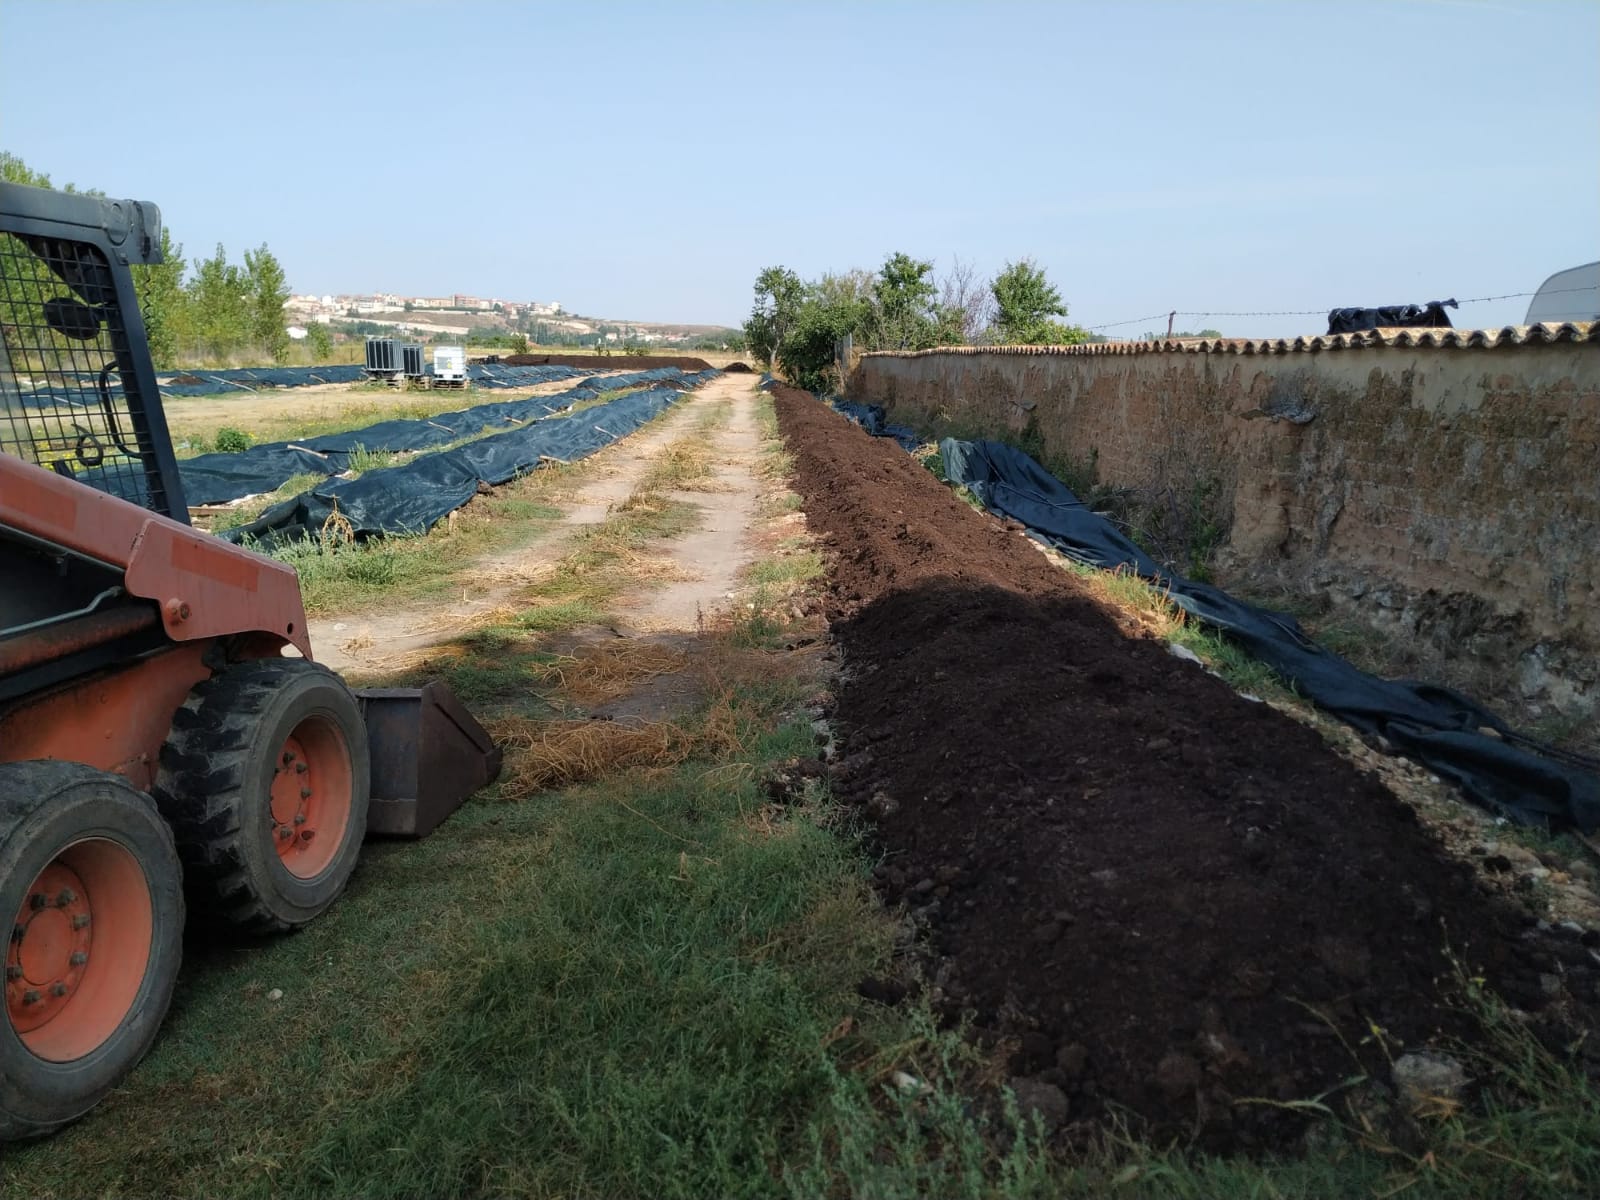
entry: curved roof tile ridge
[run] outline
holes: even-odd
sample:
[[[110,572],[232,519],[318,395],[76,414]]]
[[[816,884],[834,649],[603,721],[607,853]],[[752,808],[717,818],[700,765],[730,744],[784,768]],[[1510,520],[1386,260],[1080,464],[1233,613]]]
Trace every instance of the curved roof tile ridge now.
[[[1600,343],[1600,321],[1510,325],[1495,329],[1466,329],[1386,327],[1367,331],[1326,335],[1301,335],[1291,339],[1277,338],[1156,339],[1151,341],[1126,341],[1057,346],[954,346],[915,351],[868,351],[863,357],[917,358],[931,355],[1036,356],[1093,357],[1159,353],[1269,355],[1376,348],[1455,349],[1500,349],[1510,346]]]

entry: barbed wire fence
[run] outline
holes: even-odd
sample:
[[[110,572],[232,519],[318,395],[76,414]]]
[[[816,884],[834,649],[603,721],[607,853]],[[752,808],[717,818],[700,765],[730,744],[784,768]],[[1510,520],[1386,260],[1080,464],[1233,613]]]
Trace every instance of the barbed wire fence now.
[[[1166,310],[1146,316],[1124,320],[1081,326],[1087,331],[1096,332],[1136,325],[1147,326],[1153,321],[1167,320],[1170,332],[1172,322],[1179,318],[1192,319],[1304,316],[1328,317],[1329,309],[1313,310],[1269,310],[1247,311],[1197,310]],[[1539,293],[1535,291],[1520,292],[1463,299],[1454,302],[1460,306],[1534,296]],[[1552,295],[1594,291],[1592,287],[1551,289],[1543,294]]]

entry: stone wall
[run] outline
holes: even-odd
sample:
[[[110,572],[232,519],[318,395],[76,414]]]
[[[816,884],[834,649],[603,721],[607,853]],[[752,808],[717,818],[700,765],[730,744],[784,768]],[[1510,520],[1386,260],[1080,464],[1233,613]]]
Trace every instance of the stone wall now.
[[[1558,702],[1593,697],[1600,637],[1600,327],[1568,327],[1562,340],[1530,341],[1526,336],[1452,337],[1453,344],[1394,344],[1412,338],[1359,334],[1334,349],[1237,342],[1069,348],[1065,351],[968,350],[865,355],[849,381],[851,397],[886,406],[896,420],[925,429],[1033,433],[1049,454],[1094,463],[1100,483],[1180,494],[1195,481],[1209,480],[1217,517],[1228,533],[1219,557],[1225,579],[1323,592],[1449,648],[1515,664],[1529,696],[1556,689]]]

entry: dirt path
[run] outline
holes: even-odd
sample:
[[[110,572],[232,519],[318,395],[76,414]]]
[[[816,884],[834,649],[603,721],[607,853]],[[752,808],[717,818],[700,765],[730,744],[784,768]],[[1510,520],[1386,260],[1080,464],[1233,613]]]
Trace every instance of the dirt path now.
[[[1127,634],[1109,612],[1012,529],[970,510],[893,442],[871,439],[804,393],[780,388],[775,402],[811,527],[830,550],[829,613],[848,668],[834,713],[845,751],[838,791],[873,820],[884,860],[876,879],[887,899],[910,907],[935,954],[927,970],[940,1007],[972,1018],[974,1031],[1037,1096],[1045,1088],[1076,1116],[1097,1117],[1111,1102],[1215,1150],[1286,1143],[1302,1128],[1288,1103],[1336,1088],[1357,1070],[1386,1079],[1389,1057],[1470,1032],[1436,984],[1453,978],[1445,945],[1524,1011],[1550,1017],[1592,996],[1596,974],[1581,946],[1536,942],[1513,909],[1482,893],[1467,868],[1448,859],[1406,806],[1302,725],[1169,654],[1157,640]]]
[[[641,590],[622,604],[627,623],[643,631],[694,630],[698,614],[721,606],[751,555],[742,538],[753,516],[758,488],[753,468],[760,441],[754,420],[752,382],[749,375],[730,375],[713,381],[647,429],[617,443],[582,463],[580,482],[552,500],[564,515],[544,535],[518,548],[484,558],[467,574],[474,583],[455,595],[429,603],[311,620],[308,627],[318,660],[340,672],[364,674],[382,671],[387,664],[409,653],[449,641],[498,608],[514,601],[519,589],[544,576],[565,553],[576,530],[602,523],[613,508],[633,494],[665,447],[694,428],[701,414],[717,404],[731,404],[730,418],[713,433],[716,492],[667,492],[666,496],[696,504],[705,511],[699,527],[662,549],[675,568],[673,582],[659,591]]]
[[[704,617],[733,601],[737,583],[754,556],[747,535],[753,523],[761,487],[754,470],[762,442],[754,413],[754,393],[749,377],[734,375],[719,381],[717,397],[731,402],[730,418],[714,433],[712,491],[669,492],[667,497],[697,504],[704,510],[699,527],[669,545],[666,553],[680,577],[661,588],[640,594],[630,606],[631,622],[643,632],[693,632],[701,626]]]

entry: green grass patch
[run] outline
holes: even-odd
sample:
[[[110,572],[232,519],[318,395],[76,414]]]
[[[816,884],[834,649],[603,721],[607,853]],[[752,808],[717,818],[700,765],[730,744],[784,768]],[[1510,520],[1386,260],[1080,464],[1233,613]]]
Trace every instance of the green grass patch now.
[[[820,553],[810,550],[796,550],[778,557],[762,559],[752,564],[747,576],[753,584],[770,586],[787,585],[793,586],[818,578],[823,574],[824,564]]]
[[[394,465],[402,456],[397,452],[385,450],[370,450],[358,443],[353,447],[349,456],[348,475],[353,478],[369,471],[383,469]]]
[[[355,610],[381,603],[393,604],[396,593],[413,600],[424,600],[459,584],[463,573],[485,555],[509,550],[542,537],[561,517],[561,511],[542,499],[558,483],[555,473],[542,469],[475,501],[453,522],[443,522],[426,536],[390,536],[353,544],[334,539],[306,541],[277,549],[272,556],[297,568],[308,615],[319,616]]]
[[[553,633],[598,624],[607,619],[607,614],[601,604],[590,598],[579,597],[559,600],[523,611],[517,619],[520,627],[531,632]]]

